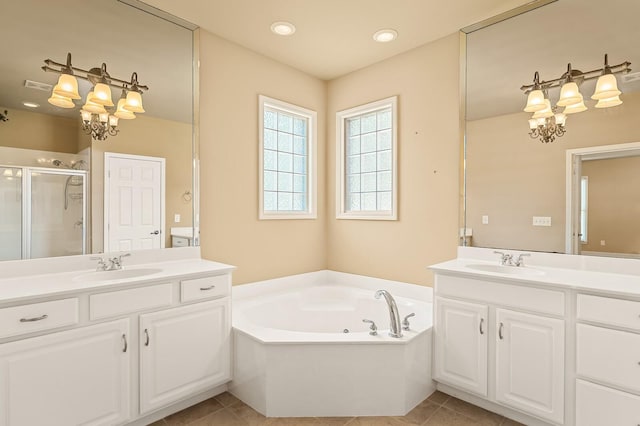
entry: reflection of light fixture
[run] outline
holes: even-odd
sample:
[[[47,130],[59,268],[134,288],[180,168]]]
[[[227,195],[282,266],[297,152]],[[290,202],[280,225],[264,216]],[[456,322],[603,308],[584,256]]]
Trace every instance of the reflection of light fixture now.
[[[48,102],[58,107],[65,108],[74,108],[75,104],[72,99],[80,99],[77,78],[90,81],[94,86],[87,96],[81,111],[83,131],[97,140],[105,140],[109,135],[114,136],[118,133],[118,118],[131,119],[135,118],[134,112],[144,113],[141,92],[148,90],[147,86],[139,84],[136,71],[133,73],[130,82],[109,76],[104,62],[100,68],[91,68],[89,71],[72,66],[70,53],[68,53],[66,64],[57,63],[49,59],[45,60],[44,71],[57,73],[61,74],[57,84],[54,88]],[[111,86],[122,89],[122,96],[115,108],[111,93]],[[114,113],[110,115],[111,108],[115,109]]]
[[[584,81],[598,78],[595,91],[591,98],[597,101],[596,108],[608,108],[623,104],[619,97],[621,93],[618,89],[615,74],[620,73],[627,73],[631,71],[631,63],[627,61],[617,65],[609,66],[608,61],[608,55],[605,54],[604,67],[586,72],[572,69],[570,62],[566,72],[560,77],[552,80],[539,82],[539,73],[535,71],[533,84],[520,87],[528,96],[524,112],[535,112],[529,122],[530,134],[532,138],[539,138],[543,143],[553,142],[555,138],[563,136],[566,131],[565,124],[567,115],[587,111],[583,97],[579,90],[579,85]],[[559,98],[556,106],[552,108],[548,96],[549,89],[561,87]],[[565,106],[563,113],[555,113],[557,107]]]

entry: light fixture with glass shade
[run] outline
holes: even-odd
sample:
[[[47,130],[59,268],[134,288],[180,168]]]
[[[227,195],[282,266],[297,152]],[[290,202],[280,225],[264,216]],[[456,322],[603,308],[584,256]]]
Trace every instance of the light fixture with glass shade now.
[[[538,71],[534,75],[534,83],[520,87],[528,97],[524,111],[534,113],[529,121],[530,134],[531,138],[538,138],[545,143],[553,142],[555,138],[563,136],[566,132],[565,123],[568,115],[586,111],[587,107],[584,103],[584,99],[579,89],[580,84],[587,80],[598,79],[595,91],[591,98],[598,101],[595,108],[608,108],[622,104],[615,74],[631,72],[629,60],[611,67],[608,63],[608,55],[605,54],[604,67],[585,72],[571,68],[571,63],[568,64],[566,72],[558,78],[546,81],[540,81]],[[560,94],[556,105],[552,106],[548,95],[549,89],[560,88]],[[556,113],[557,107],[564,107],[564,112]]]
[[[48,102],[55,106],[63,108],[73,108],[77,105],[73,101],[81,98],[78,89],[77,77],[93,83],[93,88],[87,95],[81,110],[82,126],[83,131],[94,139],[99,140],[105,140],[109,136],[116,136],[120,130],[117,128],[119,119],[135,119],[135,112],[144,113],[141,92],[148,90],[147,86],[139,84],[136,71],[132,75],[130,81],[123,80],[113,77],[108,73],[106,64],[86,70],[75,67],[71,64],[71,53],[67,53],[66,65],[47,59],[42,69],[47,72],[54,72],[60,74],[58,83],[54,88]],[[115,107],[112,99],[111,87],[122,89],[122,95]]]

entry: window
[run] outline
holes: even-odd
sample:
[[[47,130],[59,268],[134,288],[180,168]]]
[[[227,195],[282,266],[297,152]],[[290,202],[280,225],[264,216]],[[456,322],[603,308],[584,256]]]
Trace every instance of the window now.
[[[580,242],[585,244],[588,243],[588,237],[587,233],[588,225],[588,177],[586,176],[581,177],[580,188]]]
[[[337,153],[338,157],[337,178],[337,218],[349,219],[397,220],[397,139],[396,135],[397,107],[397,97],[392,97],[337,113]]]
[[[260,182],[259,219],[303,219],[316,218],[315,162],[316,152],[316,112],[264,96],[259,96],[259,114],[261,118],[259,128],[260,150]]]

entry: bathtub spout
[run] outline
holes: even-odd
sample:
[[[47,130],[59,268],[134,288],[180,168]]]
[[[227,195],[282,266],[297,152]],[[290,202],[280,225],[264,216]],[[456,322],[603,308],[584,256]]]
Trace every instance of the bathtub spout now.
[[[391,337],[398,338],[402,337],[401,324],[398,309],[395,301],[391,294],[385,290],[378,290],[375,294],[375,298],[379,300],[381,296],[384,296],[386,302],[389,310],[390,318],[390,330],[389,334]]]

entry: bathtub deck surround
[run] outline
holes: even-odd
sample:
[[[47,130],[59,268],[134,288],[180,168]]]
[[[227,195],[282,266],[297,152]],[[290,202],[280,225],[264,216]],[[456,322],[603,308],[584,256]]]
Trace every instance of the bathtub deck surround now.
[[[640,357],[640,262],[635,259],[600,258],[591,256],[571,256],[533,252],[522,267],[502,265],[501,258],[490,249],[460,247],[457,259],[431,266],[436,273],[434,313],[434,379],[439,390],[528,425],[577,425],[582,426],[640,424]],[[508,251],[515,256],[522,253]]]
[[[320,271],[233,287],[234,377],[229,391],[257,411],[269,417],[400,416],[405,415],[435,390],[431,377],[431,288],[332,271]],[[384,300],[376,300],[376,290],[383,290],[394,296],[400,316],[404,318],[415,312],[401,338],[390,336],[389,310]],[[363,318],[376,322],[377,334],[371,335],[370,323],[364,323]]]
[[[82,256],[2,262],[0,285],[0,384],[0,426],[89,424],[120,425],[145,425],[223,392],[231,376],[231,307],[230,294],[232,266],[200,259],[199,248],[137,251],[127,258],[122,269],[98,270],[98,261]],[[123,253],[107,253],[104,258],[116,259]]]

